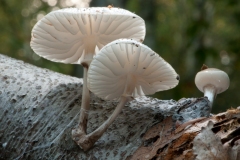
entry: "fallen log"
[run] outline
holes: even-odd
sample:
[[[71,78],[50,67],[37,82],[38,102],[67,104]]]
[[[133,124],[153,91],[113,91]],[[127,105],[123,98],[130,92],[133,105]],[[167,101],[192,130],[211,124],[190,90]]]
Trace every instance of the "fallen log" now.
[[[233,109],[215,116],[207,117],[210,112],[209,101],[205,98],[183,98],[177,101],[173,100],[163,100],[147,97],[139,97],[127,104],[113,124],[109,128],[105,134],[100,138],[91,150],[84,152],[75,144],[71,138],[71,131],[77,124],[80,111],[82,88],[82,79],[68,76],[45,69],[39,68],[21,61],[13,59],[0,54],[0,159],[91,159],[197,159],[201,159],[201,149],[196,149],[200,145],[199,138],[204,139],[205,134],[211,133],[212,144],[216,144],[220,147],[219,152],[213,152],[210,148],[209,153],[216,159],[215,155],[220,152],[225,153],[233,159],[239,158],[239,109]],[[88,132],[91,132],[104,122],[113,111],[118,101],[104,101],[91,94],[91,108],[89,113],[88,128]]]

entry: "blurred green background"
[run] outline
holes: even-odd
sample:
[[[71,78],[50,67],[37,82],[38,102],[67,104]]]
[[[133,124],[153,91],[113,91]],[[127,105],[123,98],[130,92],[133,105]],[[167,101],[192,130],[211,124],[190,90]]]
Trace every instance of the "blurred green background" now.
[[[224,111],[228,108],[233,107],[237,107],[240,103],[238,96],[240,81],[239,73],[240,69],[239,57],[240,47],[240,1],[238,0],[180,0],[92,0],[90,6],[94,7],[111,5],[129,10],[139,15],[145,20],[147,31],[144,43],[150,47],[172,65],[181,78],[179,85],[175,88],[171,90],[157,93],[153,96],[162,99],[173,99],[177,100],[183,97],[200,97],[204,95],[195,87],[194,80],[196,74],[200,69],[203,63],[211,67],[218,68],[228,73],[231,80],[230,88],[225,92],[217,96],[213,108],[214,113]],[[29,44],[31,37],[31,30],[35,23],[45,15],[51,11],[68,7],[77,7],[80,0],[15,0],[0,0],[0,43],[1,41],[0,53],[10,56],[38,66],[66,74],[78,77],[82,77],[82,68],[78,65],[69,65],[51,62],[40,57],[33,52]]]

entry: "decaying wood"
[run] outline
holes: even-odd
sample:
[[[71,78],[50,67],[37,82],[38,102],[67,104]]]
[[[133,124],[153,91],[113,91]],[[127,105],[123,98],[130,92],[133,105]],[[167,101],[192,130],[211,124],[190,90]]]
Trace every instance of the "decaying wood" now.
[[[171,117],[166,118],[164,121],[156,125],[148,130],[143,137],[143,141],[148,143],[143,143],[133,155],[130,159],[137,159],[141,160],[150,159],[185,160],[185,159],[190,160],[196,159],[199,160],[207,159],[206,160],[240,160],[240,108],[235,109],[231,109],[226,112],[219,114],[213,116],[208,118],[201,118],[186,122],[174,129],[176,126],[176,124]]]
[[[95,145],[91,150],[85,153],[75,144],[71,138],[71,129],[77,125],[78,118],[80,111],[82,88],[82,80],[50,71],[46,69],[42,69],[8,57],[0,55],[0,159],[91,159],[109,159],[113,160],[124,159],[171,159],[197,158],[198,152],[194,150],[194,139],[204,130],[200,127],[207,127],[211,129],[216,136],[220,137],[224,150],[231,154],[233,158],[239,156],[238,148],[239,122],[238,110],[232,110],[222,114],[208,118],[202,118],[209,114],[209,101],[205,98],[183,98],[178,101],[170,100],[162,100],[146,97],[138,98],[127,104],[117,119]],[[118,102],[114,101],[104,101],[91,94],[91,107],[89,113],[88,132],[92,131],[102,124],[113,111]],[[211,120],[213,123],[213,128],[207,124]],[[205,129],[208,133],[210,129]]]

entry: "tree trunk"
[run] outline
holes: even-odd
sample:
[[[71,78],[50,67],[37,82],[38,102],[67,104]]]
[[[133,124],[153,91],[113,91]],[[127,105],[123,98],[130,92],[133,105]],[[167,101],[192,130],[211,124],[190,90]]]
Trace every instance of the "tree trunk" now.
[[[109,159],[113,160],[126,159],[198,159],[201,150],[195,148],[201,143],[196,139],[204,139],[204,133],[212,133],[211,141],[216,139],[214,143],[222,147],[227,156],[232,155],[233,158],[239,157],[239,130],[240,114],[238,109],[231,110],[228,116],[226,112],[219,116],[215,116],[208,118],[199,118],[209,116],[209,101],[205,98],[184,98],[178,101],[170,100],[160,100],[148,97],[140,97],[128,103],[114,122],[89,152],[84,152],[75,144],[71,138],[71,131],[73,127],[77,126],[81,103],[82,85],[82,79],[68,76],[53,72],[49,70],[36,67],[8,57],[0,55],[0,159],[30,159],[32,160],[39,159]],[[104,122],[111,114],[118,103],[115,101],[104,101],[91,94],[91,106],[89,114],[88,127],[88,132],[91,132]],[[215,154],[209,148],[209,154],[214,156]]]

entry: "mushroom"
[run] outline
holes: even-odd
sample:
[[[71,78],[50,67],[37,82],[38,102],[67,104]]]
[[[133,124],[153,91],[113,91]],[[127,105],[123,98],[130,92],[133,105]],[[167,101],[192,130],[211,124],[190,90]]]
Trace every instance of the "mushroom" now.
[[[205,97],[207,97],[210,102],[210,110],[211,110],[213,102],[217,95],[223,92],[228,89],[230,82],[228,75],[223,71],[215,68],[209,68],[205,65],[203,65],[202,70],[199,72],[197,74],[195,78],[195,83],[198,89],[202,92],[203,92]]]
[[[44,18],[37,22],[32,31],[31,46],[35,53],[49,60],[57,62],[76,64],[80,64],[84,67],[82,100],[79,124],[79,128],[83,134],[86,134],[87,122],[90,99],[89,91],[87,87],[87,73],[89,65],[94,55],[105,45],[114,40],[121,38],[130,38],[142,42],[145,36],[145,24],[143,19],[135,14],[123,9],[118,8],[98,7],[92,8],[71,8],[54,11],[45,16]]]
[[[156,92],[166,90],[173,88],[178,84],[179,80],[179,76],[171,66],[170,64],[169,64],[156,53],[146,46],[136,41],[127,39],[121,39],[112,42],[105,46],[99,52],[94,58],[89,68],[88,77],[88,86],[89,90],[99,97],[105,100],[110,100],[117,99],[120,101],[116,108],[110,117],[97,129],[88,135],[73,137],[79,141],[77,141],[78,145],[85,151],[91,148],[95,142],[99,139],[121,111],[125,104],[130,101],[134,99],[135,97],[153,94]],[[75,131],[75,135],[77,135],[77,131]]]

